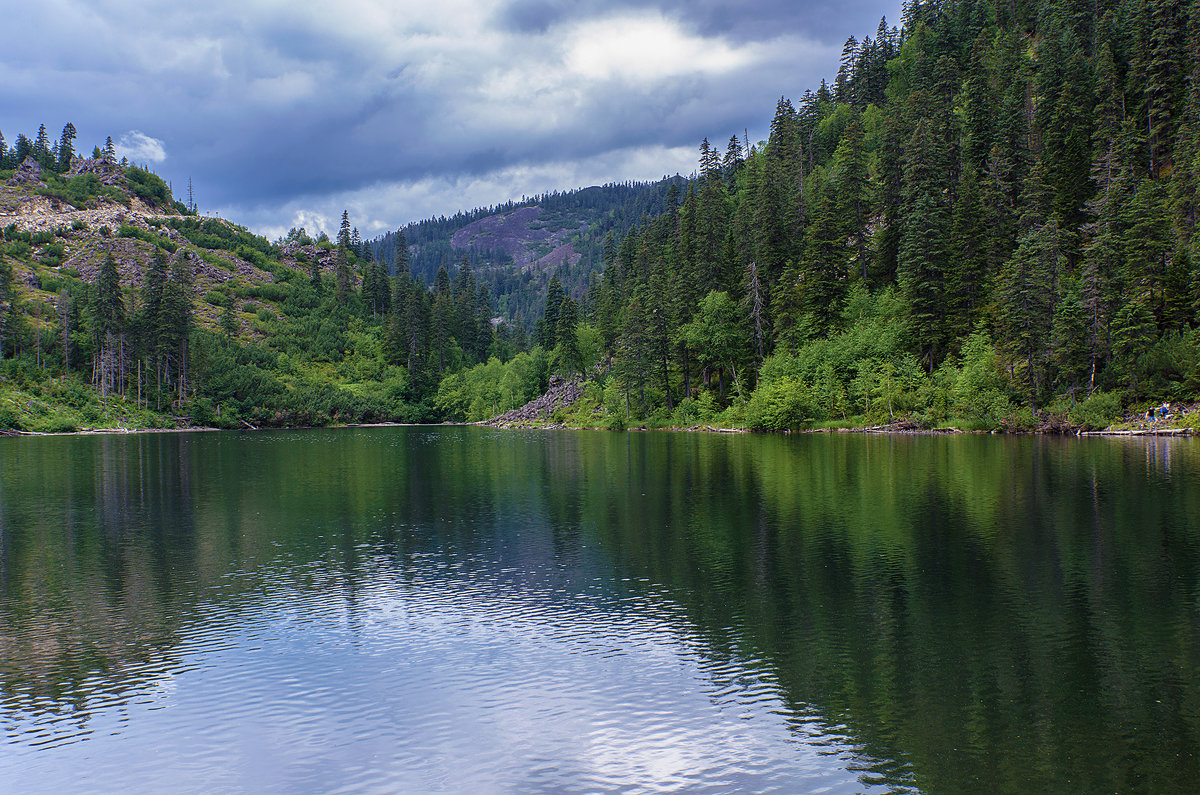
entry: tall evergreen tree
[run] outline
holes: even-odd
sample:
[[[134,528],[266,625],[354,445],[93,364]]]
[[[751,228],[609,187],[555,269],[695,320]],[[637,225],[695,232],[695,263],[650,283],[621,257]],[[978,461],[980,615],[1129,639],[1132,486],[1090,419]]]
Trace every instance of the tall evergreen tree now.
[[[75,127],[72,123],[68,122],[64,127],[59,140],[59,145],[58,160],[56,170],[60,173],[65,173],[70,169],[72,160],[75,154],[74,149],[74,142],[77,136],[77,132]]]
[[[93,381],[103,397],[118,387],[124,363],[124,337],[126,322],[125,304],[121,291],[120,276],[115,259],[110,251],[106,256],[98,274],[95,293],[90,305],[92,331],[96,353],[93,374]]]

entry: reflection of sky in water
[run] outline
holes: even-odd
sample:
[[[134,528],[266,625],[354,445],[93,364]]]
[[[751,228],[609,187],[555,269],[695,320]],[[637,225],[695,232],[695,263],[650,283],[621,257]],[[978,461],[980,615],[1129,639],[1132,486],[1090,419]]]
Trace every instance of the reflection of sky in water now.
[[[8,714],[0,780],[23,791],[215,790],[374,791],[714,791],[863,792],[857,756],[826,725],[806,723],[782,703],[771,680],[741,662],[715,658],[690,629],[681,609],[665,596],[640,586],[600,581],[567,591],[536,582],[529,571],[462,572],[433,556],[412,556],[401,573],[391,559],[365,557],[349,576],[318,563],[299,572],[280,568],[251,594],[202,602],[183,623],[180,642],[155,674],[134,688],[97,697],[88,705],[86,725],[63,729],[61,717]]]

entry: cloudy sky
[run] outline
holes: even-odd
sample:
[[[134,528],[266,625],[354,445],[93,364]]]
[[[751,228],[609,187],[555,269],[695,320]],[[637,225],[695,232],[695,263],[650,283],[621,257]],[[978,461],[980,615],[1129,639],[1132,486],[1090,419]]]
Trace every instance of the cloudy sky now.
[[[656,0],[440,0],[433,2],[366,0],[210,0],[200,3],[135,0],[38,0],[4,3],[5,45],[0,51],[0,129],[9,143],[45,123],[53,140],[69,120],[80,130],[77,148],[88,150],[111,134],[121,153],[161,174],[184,201],[189,177],[201,212],[218,212],[274,239],[294,226],[335,231],[344,207],[365,237],[423,218],[547,191],[692,171],[703,136],[721,147],[735,133],[764,138],[778,96],[797,97],[824,78],[832,81],[846,36],[873,36],[881,16],[898,25],[900,3],[875,0]]]

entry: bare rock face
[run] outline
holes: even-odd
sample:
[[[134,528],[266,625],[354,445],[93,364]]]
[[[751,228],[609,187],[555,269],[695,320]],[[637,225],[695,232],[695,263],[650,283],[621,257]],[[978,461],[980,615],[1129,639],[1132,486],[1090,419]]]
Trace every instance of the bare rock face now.
[[[561,407],[573,405],[584,393],[584,382],[578,377],[568,380],[556,376],[550,377],[547,393],[521,407],[489,420],[482,424],[497,427],[504,427],[520,424],[548,422],[552,414]]]
[[[42,169],[39,163],[31,156],[27,156],[10,179],[9,184],[16,186],[29,186],[34,187],[45,184],[42,179]]]
[[[519,267],[538,271],[552,269],[566,262],[574,265],[581,257],[570,242],[571,236],[586,228],[586,224],[554,231],[545,228],[542,207],[532,206],[520,208],[504,215],[493,215],[479,219],[456,231],[451,238],[451,246],[457,249],[472,248],[483,251],[501,251],[512,257]]]

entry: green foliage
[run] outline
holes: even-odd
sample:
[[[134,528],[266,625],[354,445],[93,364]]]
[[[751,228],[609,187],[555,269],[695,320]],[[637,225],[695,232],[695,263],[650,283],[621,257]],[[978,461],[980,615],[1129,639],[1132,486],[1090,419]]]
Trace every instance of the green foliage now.
[[[173,201],[169,187],[160,177],[138,166],[130,166],[125,169],[125,174],[131,193],[151,205],[169,207]]]
[[[1090,395],[1082,401],[1074,402],[1069,407],[1067,415],[1071,424],[1089,430],[1105,429],[1121,418],[1122,408],[1122,402],[1120,393],[1114,390],[1105,392],[1099,391]]]
[[[0,430],[22,430],[23,428],[21,421],[16,412],[12,408],[0,407]]]
[[[688,397],[681,401],[672,415],[672,423],[675,427],[688,428],[712,422],[720,410],[714,395],[709,391],[702,391],[695,397]]]
[[[494,417],[521,406],[541,394],[545,388],[545,376],[548,366],[548,357],[539,346],[530,353],[520,353],[507,363],[502,363],[496,358],[491,358],[488,362],[448,375],[440,381],[433,405],[446,420],[476,422]]]
[[[551,369],[598,379],[586,402],[559,418],[584,423],[590,412],[609,427],[727,423],[781,431],[813,424],[879,424],[899,421],[973,428],[1028,428],[1049,411],[1093,425],[1112,417],[1120,402],[1193,398],[1200,392],[1199,261],[1200,114],[1194,13],[1163,3],[1114,7],[1100,17],[1039,2],[1022,6],[908,6],[903,33],[881,28],[874,43],[848,44],[832,92],[823,84],[796,103],[780,97],[766,144],[732,140],[725,158],[704,139],[696,178],[556,194],[415,224],[377,241],[358,241],[345,213],[334,261],[295,255],[303,273],[279,266],[279,246],[311,243],[303,229],[274,244],[226,221],[193,217],[169,220],[209,264],[233,271],[233,256],[274,274],[276,282],[232,287],[237,299],[254,301],[253,346],[238,342],[236,305],[210,295],[199,340],[219,326],[191,381],[173,400],[224,423],[230,416],[262,423],[325,423],[369,416],[482,419],[541,393]],[[581,257],[551,271],[509,269],[509,256],[482,248],[452,250],[449,235],[489,215],[518,211],[538,231],[586,228],[572,241]],[[29,263],[44,289],[72,284],[45,271],[64,262],[78,236],[30,235],[10,226],[0,235],[4,264]],[[113,291],[99,288],[65,332],[67,371],[101,352],[102,309]],[[48,164],[45,194],[79,206],[104,195],[94,176],[62,180],[43,128],[36,145],[23,135],[22,151]],[[16,354],[47,321],[34,323],[19,279],[8,277],[1,351]],[[150,322],[144,310],[124,328],[133,355],[161,364],[161,325]],[[132,167],[125,172],[131,192],[164,208],[172,205],[161,179]],[[154,232],[123,226],[117,233],[176,251]],[[530,352],[517,314],[534,321],[539,347]],[[188,359],[188,338],[174,331],[175,362]],[[113,362],[129,361],[124,338],[106,352]]]
[[[167,223],[191,242],[204,249],[229,251],[267,270],[278,260],[278,247],[260,236],[254,235],[244,228],[222,219],[193,217],[184,219],[168,219]],[[260,256],[255,256],[252,252],[257,252]]]
[[[976,332],[969,336],[963,346],[961,367],[953,378],[951,390],[954,415],[965,422],[969,427],[986,428],[998,428],[1012,409],[1005,377],[1001,368],[1002,363],[987,334]]]
[[[49,178],[46,186],[38,189],[37,194],[69,204],[78,209],[83,209],[93,206],[98,197],[105,196],[117,201],[126,201],[125,195],[116,187],[104,185],[95,174],[87,173],[69,179]]]
[[[132,225],[123,224],[118,228],[117,236],[121,238],[133,238],[149,243],[169,253],[173,253],[178,250],[178,246],[175,242],[164,236]]]
[[[812,420],[811,390],[800,380],[789,376],[776,379],[764,380],[754,393],[746,408],[746,421],[748,426],[754,430],[777,431],[801,428]]]

